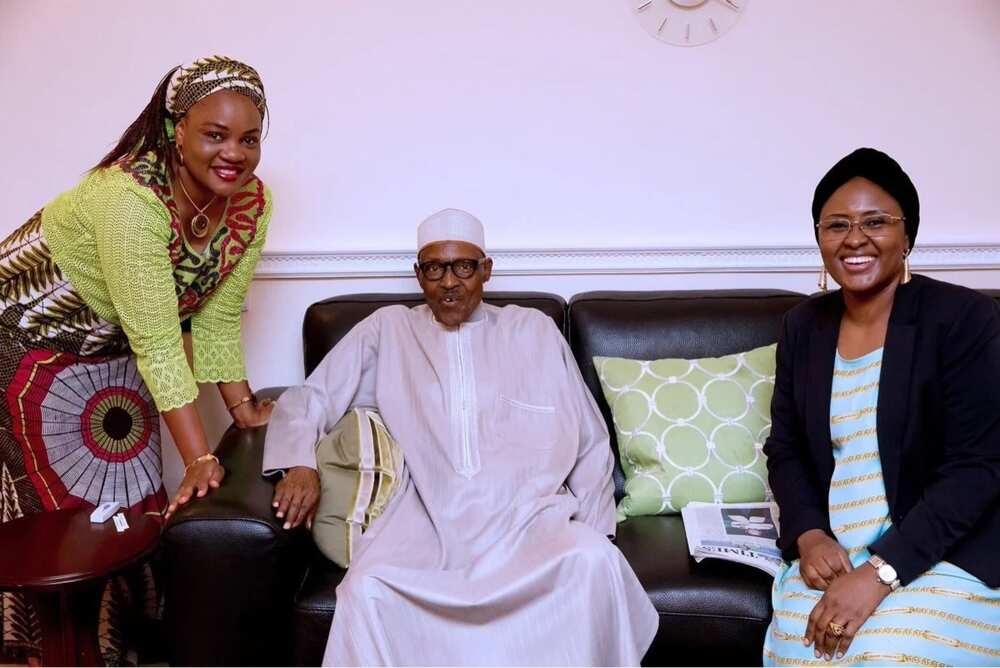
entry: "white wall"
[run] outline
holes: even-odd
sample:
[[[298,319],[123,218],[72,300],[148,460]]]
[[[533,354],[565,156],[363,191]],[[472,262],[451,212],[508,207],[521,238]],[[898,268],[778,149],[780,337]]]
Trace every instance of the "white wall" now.
[[[511,249],[809,246],[812,242],[808,202],[817,179],[837,159],[860,144],[881,147],[898,158],[921,190],[923,222],[918,245],[1000,247],[994,212],[1000,93],[1000,3],[990,0],[842,0],[834,2],[752,0],[734,29],[710,45],[686,49],[659,43],[641,29],[627,0],[406,0],[311,2],[173,2],[0,0],[0,184],[0,233],[5,235],[97,161],[147,101],[159,77],[172,65],[216,51],[244,59],[260,69],[273,116],[259,172],[275,192],[277,205],[267,250],[278,258],[302,251],[385,251],[411,248],[417,221],[445,205],[466,208],[485,220],[491,247]],[[405,277],[361,272],[347,277],[283,280],[280,272],[253,285],[245,333],[251,380],[257,386],[294,382],[300,378],[299,326],[305,305],[322,297],[354,291],[416,289]],[[552,274],[542,262],[528,275],[497,275],[495,289],[541,289],[565,294],[601,287],[633,289],[746,286],[813,290],[814,276],[798,265],[754,272],[604,273],[599,261],[579,275]],[[978,287],[1000,287],[996,252],[977,265],[965,251],[942,277]],[[201,399],[215,437],[223,427],[224,411],[211,394]]]

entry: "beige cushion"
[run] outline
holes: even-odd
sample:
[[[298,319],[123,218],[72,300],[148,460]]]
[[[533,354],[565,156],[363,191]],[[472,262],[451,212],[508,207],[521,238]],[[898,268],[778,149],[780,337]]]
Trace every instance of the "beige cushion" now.
[[[347,568],[351,562],[353,547],[372,522],[380,516],[398,489],[404,464],[402,453],[375,409],[359,407],[351,410],[340,419],[331,432],[322,438],[316,445],[316,457],[321,486],[321,494],[312,529],[314,539],[321,552],[341,567]]]

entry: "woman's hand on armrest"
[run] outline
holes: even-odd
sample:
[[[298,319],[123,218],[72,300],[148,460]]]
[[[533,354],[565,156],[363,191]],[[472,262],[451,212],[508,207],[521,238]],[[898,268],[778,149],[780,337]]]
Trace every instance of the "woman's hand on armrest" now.
[[[231,411],[234,422],[237,428],[244,429],[266,425],[268,423],[275,404],[274,400],[268,399],[249,401],[241,405]]]
[[[243,380],[238,382],[217,383],[222,399],[230,413],[236,427],[240,429],[244,429],[266,425],[269,421],[274,404],[274,400],[269,398],[262,399],[253,393],[247,381]]]
[[[217,458],[212,457],[200,458],[188,465],[185,470],[185,474],[165,514],[165,519],[169,519],[179,506],[183,505],[193,498],[198,497],[203,497],[212,489],[218,489],[226,473],[225,469],[219,462]]]

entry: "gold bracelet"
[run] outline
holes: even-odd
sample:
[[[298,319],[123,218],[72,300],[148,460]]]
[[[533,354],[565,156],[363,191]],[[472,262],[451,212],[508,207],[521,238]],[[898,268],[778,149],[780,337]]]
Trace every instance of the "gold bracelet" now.
[[[227,410],[231,413],[235,409],[244,404],[255,400],[254,394],[248,395],[250,396],[245,396],[236,402],[230,405],[227,405]]]
[[[211,453],[207,453],[200,456],[193,460],[188,464],[185,467],[184,471],[186,476],[189,469],[196,464],[209,459],[213,459],[218,464],[222,465],[217,456]]]

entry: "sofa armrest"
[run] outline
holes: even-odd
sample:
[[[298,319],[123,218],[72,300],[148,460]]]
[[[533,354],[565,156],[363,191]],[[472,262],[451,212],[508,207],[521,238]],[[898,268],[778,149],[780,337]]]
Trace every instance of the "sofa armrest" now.
[[[293,597],[305,571],[310,537],[303,529],[284,531],[271,506],[274,485],[261,475],[265,427],[240,430],[230,426],[215,451],[227,473],[220,488],[179,508],[165,527],[161,541],[165,600],[166,631],[171,665],[286,665],[291,663],[290,626]],[[257,394],[261,397],[277,397],[284,388],[270,388]]]

